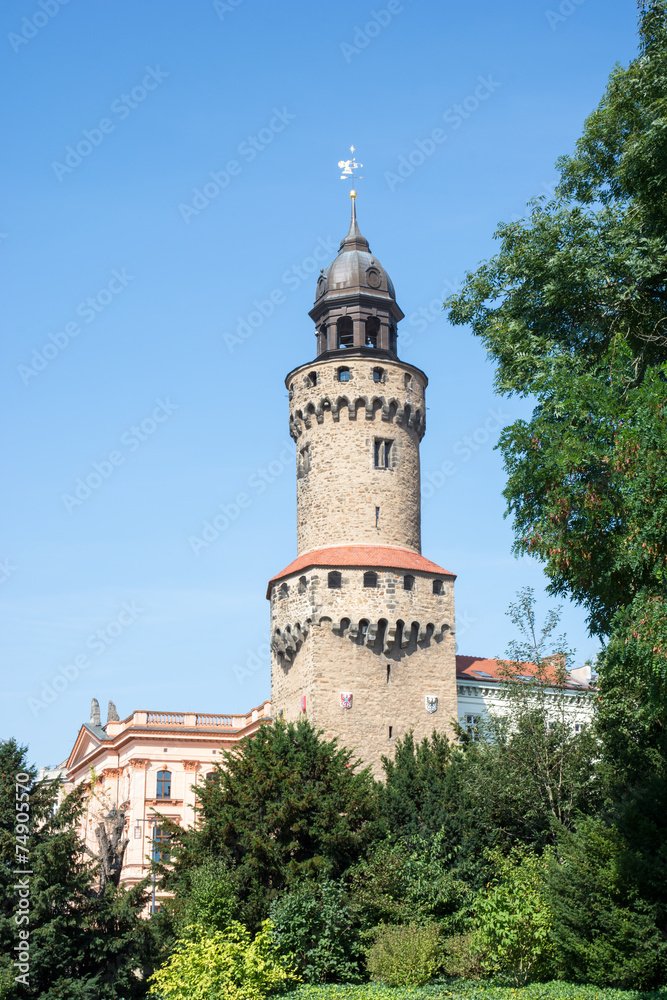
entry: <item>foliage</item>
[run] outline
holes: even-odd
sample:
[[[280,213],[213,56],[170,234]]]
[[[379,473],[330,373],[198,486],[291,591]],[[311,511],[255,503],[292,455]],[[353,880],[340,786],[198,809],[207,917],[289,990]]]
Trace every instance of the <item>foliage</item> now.
[[[446,736],[434,729],[432,736],[416,744],[411,732],[396,743],[394,758],[382,757],[385,780],[379,791],[380,808],[388,827],[393,833],[403,836],[418,834],[429,835],[440,829],[444,817],[443,792],[446,781],[446,773],[452,757],[452,746]]]
[[[371,977],[392,986],[405,986],[422,985],[432,978],[441,966],[440,930],[437,924],[422,926],[413,924],[398,926],[383,926],[378,928],[374,942],[367,951],[366,962]]]
[[[220,858],[207,857],[201,865],[185,872],[182,882],[178,886],[177,899],[166,907],[170,910],[174,928],[177,935],[181,937],[186,927],[196,924],[207,930],[224,930],[236,916],[238,910],[236,873]]]
[[[222,857],[234,870],[238,888],[240,918],[249,926],[256,927],[267,914],[270,903],[285,889],[305,878],[327,877],[337,879],[360,858],[379,832],[373,780],[368,769],[358,770],[351,751],[340,747],[336,740],[328,741],[304,719],[295,724],[276,723],[262,726],[253,738],[225,754],[213,780],[197,789],[201,823],[195,830],[172,829],[174,870],[163,874],[165,889],[177,883],[210,856]]]
[[[448,846],[440,832],[430,839],[412,838],[409,848],[405,843],[381,842],[368,858],[359,863],[350,873],[351,892],[363,928],[367,930],[382,924],[425,923],[440,922],[449,934],[461,929],[470,892],[469,886],[450,869],[454,854],[447,855]]]
[[[558,860],[553,861],[549,874],[549,898],[553,919],[553,936],[557,961],[569,977],[606,986],[647,988],[663,982],[667,966],[667,940],[665,933],[664,908],[644,898],[637,880],[637,857],[618,830],[595,818],[581,821],[576,832],[562,835]],[[664,879],[664,860],[661,873]]]
[[[531,979],[539,978],[550,970],[551,945],[550,938],[552,919],[546,900],[544,860],[533,853],[515,848],[508,857],[496,850],[491,857],[495,870],[495,878],[477,898],[477,925],[472,949],[480,952],[482,969],[494,975],[506,977],[517,986],[523,986]]]
[[[496,363],[496,386],[501,393],[532,396],[537,402],[530,421],[519,420],[504,430],[500,442],[508,477],[505,495],[514,523],[516,552],[531,554],[543,561],[552,593],[571,596],[587,610],[591,628],[599,635],[618,633],[621,642],[632,639],[643,645],[633,667],[663,693],[667,670],[663,605],[666,596],[667,540],[667,224],[667,0],[651,0],[640,14],[640,55],[626,68],[615,68],[600,106],[589,116],[574,155],[559,160],[560,182],[553,201],[534,200],[527,219],[498,227],[499,253],[467,276],[463,290],[445,303],[453,324],[470,324]]]
[[[0,744],[0,981],[6,999],[38,997],[48,1000],[110,1000],[121,995],[126,999],[144,995],[143,979],[135,973],[148,965],[147,956],[152,947],[150,923],[139,918],[147,897],[142,884],[128,891],[108,883],[102,893],[96,869],[84,856],[77,830],[85,801],[82,789],[73,792],[56,810],[57,784],[36,781],[36,769],[27,763],[26,750],[11,739]],[[30,967],[28,985],[16,984],[10,971],[19,930],[29,930]],[[17,868],[29,868],[29,924],[16,924]],[[15,827],[16,775],[28,776],[19,783],[27,789],[30,822]]]
[[[306,982],[353,981],[360,976],[357,961],[360,953],[358,931],[345,888],[342,884],[329,880],[317,882],[307,880],[293,887],[272,903],[270,913],[274,926],[273,939],[281,952],[290,958]]]
[[[150,995],[163,1000],[213,1000],[262,1000],[272,991],[293,983],[297,978],[286,964],[280,959],[272,942],[272,924],[266,920],[253,940],[245,927],[237,922],[232,922],[225,931],[207,931],[197,925],[190,927],[183,939],[178,942],[172,955],[151,977]]]
[[[443,943],[443,959],[442,974],[453,978],[480,979],[483,973],[479,952],[475,949],[474,932],[469,930],[465,933],[454,935],[445,939]]]
[[[492,983],[436,980],[421,987],[411,988],[393,988],[382,984],[302,986],[284,995],[283,1000],[408,1000],[499,1000],[667,1000],[667,989],[647,992],[601,989],[596,986],[575,984],[559,981],[529,985],[519,989],[499,986]]]

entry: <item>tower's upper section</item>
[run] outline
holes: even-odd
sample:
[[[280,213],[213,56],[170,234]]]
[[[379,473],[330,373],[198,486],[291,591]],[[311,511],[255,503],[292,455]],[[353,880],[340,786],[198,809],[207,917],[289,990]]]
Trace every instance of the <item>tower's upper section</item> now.
[[[315,305],[309,314],[316,324],[317,354],[353,348],[365,348],[391,352],[395,357],[397,352],[397,325],[404,315],[396,302],[394,288],[390,277],[370,249],[368,242],[361,233],[357,224],[355,203],[357,194],[353,191],[351,195],[351,220],[348,233],[341,243],[338,255],[318,277]]]

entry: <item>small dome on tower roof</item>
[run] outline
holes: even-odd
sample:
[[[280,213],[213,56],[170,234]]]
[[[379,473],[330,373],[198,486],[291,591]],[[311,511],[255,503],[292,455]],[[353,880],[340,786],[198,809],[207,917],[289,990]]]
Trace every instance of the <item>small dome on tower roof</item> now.
[[[356,216],[355,199],[352,197],[352,209],[350,226],[347,234],[340,244],[338,255],[322,272],[317,284],[316,302],[326,293],[347,292],[354,290],[364,291],[370,294],[388,295],[395,300],[395,290],[390,277],[375,255],[371,252],[367,239],[360,233]]]

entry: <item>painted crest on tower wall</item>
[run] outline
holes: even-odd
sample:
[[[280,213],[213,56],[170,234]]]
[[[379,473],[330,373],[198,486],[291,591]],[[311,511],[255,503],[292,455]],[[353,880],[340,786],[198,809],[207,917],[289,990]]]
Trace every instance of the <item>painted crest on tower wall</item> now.
[[[340,692],[340,705],[342,709],[351,709],[352,705],[353,696],[351,692]]]
[[[438,698],[435,696],[425,696],[425,705],[427,712],[432,713],[437,712],[438,702]]]

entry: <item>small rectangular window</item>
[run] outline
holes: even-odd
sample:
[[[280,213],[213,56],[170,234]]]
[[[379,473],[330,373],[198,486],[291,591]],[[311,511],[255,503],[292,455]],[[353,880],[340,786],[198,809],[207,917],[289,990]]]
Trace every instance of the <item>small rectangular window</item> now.
[[[469,736],[473,741],[477,740],[479,735],[478,728],[479,717],[472,714],[467,714],[465,717],[465,728]]]
[[[375,468],[389,469],[391,465],[391,448],[392,440],[378,439],[376,437],[374,444],[374,464]]]

